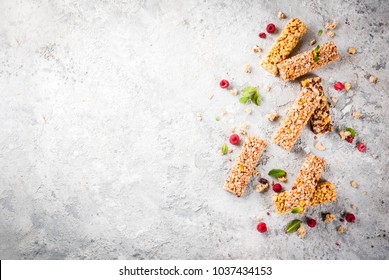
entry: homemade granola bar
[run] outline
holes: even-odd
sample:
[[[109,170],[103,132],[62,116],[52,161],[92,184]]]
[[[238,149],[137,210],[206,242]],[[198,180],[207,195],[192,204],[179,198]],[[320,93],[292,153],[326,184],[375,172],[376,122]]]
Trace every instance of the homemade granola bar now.
[[[335,60],[339,58],[336,46],[333,42],[328,42],[319,47],[317,53],[317,63],[314,59],[314,53],[315,49],[301,53],[290,58],[286,59],[279,63],[277,65],[281,79],[285,81],[293,80],[307,73],[324,66]]]
[[[250,135],[249,134],[244,143],[240,154],[236,160],[228,176],[225,184],[224,189],[234,194],[239,197],[242,195],[253,173],[261,155],[266,145],[266,142],[257,137]]]
[[[316,189],[316,186],[320,178],[325,165],[325,161],[323,159],[312,154],[308,154],[304,161],[302,166],[290,192],[289,193],[285,201],[285,207],[288,209],[292,209],[298,206],[302,207],[304,209],[309,206],[312,199],[313,199],[313,195]]]
[[[307,28],[305,24],[297,18],[293,18],[289,20],[289,21],[275,42],[274,42],[269,51],[263,59],[261,63],[262,67],[266,70],[277,76],[278,72],[277,64],[282,61],[285,60],[292,51],[304,34],[306,32]]]
[[[315,110],[319,105],[321,99],[320,92],[321,85],[320,82],[320,77],[319,80],[315,79],[309,79],[306,85],[302,89],[300,94],[295,101],[292,107],[288,112],[282,123],[280,128],[276,133],[273,139],[275,143],[286,149],[290,151],[298,138],[302,130],[308,121],[311,117]]]
[[[336,193],[334,185],[330,182],[320,182],[316,187],[315,191],[313,195],[313,199],[310,201],[309,206],[315,206],[326,203],[336,200]],[[285,207],[285,202],[289,193],[290,192],[281,192],[283,193],[275,194],[273,196],[273,202],[276,208],[276,214],[280,214],[288,212],[292,210]]]

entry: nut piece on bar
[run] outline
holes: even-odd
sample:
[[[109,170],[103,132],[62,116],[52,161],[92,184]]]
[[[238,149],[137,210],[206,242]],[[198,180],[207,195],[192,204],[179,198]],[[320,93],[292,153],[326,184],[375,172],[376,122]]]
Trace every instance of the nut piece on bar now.
[[[276,143],[285,149],[290,151],[295,143],[304,127],[308,121],[311,117],[315,110],[319,105],[321,99],[320,92],[321,86],[320,81],[320,77],[319,79],[313,78],[315,79],[309,79],[306,85],[302,89],[300,94],[295,101],[292,107],[288,112],[282,123],[280,128],[276,133],[273,139],[275,143]]]
[[[285,201],[285,207],[288,209],[292,209],[299,206],[304,209],[309,206],[314,194],[318,182],[321,176],[323,170],[325,166],[325,162],[323,159],[312,154],[308,154],[301,167],[298,175]]]
[[[315,49],[301,53],[285,60],[277,64],[277,65],[281,79],[285,81],[293,80],[307,73],[324,66],[335,60],[339,58],[336,46],[333,42],[327,42],[321,46],[317,52],[317,63],[314,59],[314,51]]]
[[[313,198],[309,204],[309,206],[315,206],[326,203],[331,202],[336,200],[336,191],[334,185],[330,182],[320,182],[316,187],[314,194],[313,193]],[[281,192],[283,193],[275,194],[273,196],[273,202],[276,208],[276,213],[279,214],[285,213],[290,211],[293,209],[287,209],[285,206],[285,202],[289,192]]]
[[[239,197],[242,195],[253,173],[261,155],[266,145],[265,141],[257,137],[250,135],[249,134],[244,143],[240,154],[237,158],[228,176],[225,184],[224,189],[234,194]]]
[[[321,84],[321,77],[314,77],[316,78],[303,80],[301,83],[303,87],[310,87],[312,82],[317,84],[317,88],[321,97],[319,106],[315,110],[313,114],[310,119],[310,122],[312,130],[315,134],[322,134],[333,131],[333,128],[331,120],[329,108],[329,104],[325,95],[324,90]]]
[[[304,34],[306,32],[307,28],[305,24],[297,18],[293,18],[289,20],[289,21],[275,42],[274,42],[269,51],[263,59],[261,63],[262,67],[266,70],[274,75],[278,74],[277,64],[282,61],[285,60],[292,51]]]

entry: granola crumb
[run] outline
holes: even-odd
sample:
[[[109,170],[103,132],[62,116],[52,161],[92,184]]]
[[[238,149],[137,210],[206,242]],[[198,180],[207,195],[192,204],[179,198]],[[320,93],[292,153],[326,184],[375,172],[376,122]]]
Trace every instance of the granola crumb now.
[[[347,131],[341,130],[339,133],[342,140],[344,140],[348,137],[351,136],[351,132]]]
[[[252,112],[253,111],[249,108],[245,108],[244,110],[247,114],[251,114]]]
[[[208,99],[211,100],[213,98],[214,94],[215,93],[211,93],[208,95]]]
[[[277,179],[282,182],[286,182],[287,180],[286,176],[282,176]]]
[[[268,189],[269,185],[269,183],[266,183],[264,184],[261,183],[257,185],[255,189],[256,189],[256,191],[260,193],[264,192]]]
[[[337,98],[335,97],[331,97],[332,100],[335,104],[337,102]]]
[[[353,180],[351,183],[351,186],[355,188],[358,186],[357,182]]]
[[[338,226],[337,231],[339,234],[345,233],[344,232],[344,228],[342,226]]]
[[[278,14],[278,18],[281,19],[285,19],[286,17],[286,16],[281,10]]]
[[[324,221],[325,223],[329,223],[333,221],[335,219],[335,215],[330,213],[329,213],[325,215]]]
[[[228,149],[228,153],[232,153],[233,151],[233,149]]]
[[[333,30],[335,29],[337,25],[336,21],[332,21],[334,22],[327,22],[325,26],[325,29],[328,30]]]
[[[331,38],[333,38],[335,35],[336,34],[332,31],[330,29],[327,33],[327,36]]]
[[[367,191],[363,191],[363,194],[366,195],[368,194]]]
[[[355,54],[356,53],[356,49],[352,47],[348,48],[348,53],[351,54]]]
[[[252,49],[253,52],[255,53],[262,52],[262,49],[257,45],[255,45]]]
[[[263,87],[265,91],[269,92],[271,88],[269,85],[266,85]]]
[[[298,234],[300,238],[304,238],[306,234],[306,230],[304,226],[302,224],[297,231]]]
[[[351,204],[351,208],[354,210],[357,210],[359,208],[357,206],[353,204],[352,206]]]
[[[231,133],[235,133],[235,128],[231,128],[229,129]]]
[[[243,129],[239,128],[238,131],[241,135],[247,135],[247,132]]]
[[[348,91],[351,89],[351,84],[349,82],[345,82],[344,84],[344,88],[347,92]]]
[[[251,73],[251,68],[250,64],[246,64],[245,66],[244,64],[244,72],[247,73]]]
[[[202,121],[202,115],[199,113],[197,113],[197,119],[198,121]]]
[[[374,83],[374,85],[377,81],[377,77],[376,77],[372,75],[369,77],[369,82],[372,83]]]
[[[313,45],[316,43],[316,40],[314,39],[310,41],[310,45],[312,46]]]
[[[238,90],[235,88],[234,88],[229,91],[231,95],[232,94],[234,96],[236,96],[238,94]]]
[[[279,118],[279,114],[275,112],[272,113],[265,116],[267,117],[269,121],[273,121],[272,122],[277,120]]]
[[[246,123],[242,123],[241,126],[241,128],[246,129],[250,128],[249,127],[249,124],[245,122]]]
[[[258,216],[256,217],[257,221],[262,221],[263,219],[263,217],[262,216]]]
[[[355,119],[360,119],[361,117],[361,113],[357,111],[355,112],[353,112],[352,115]]]
[[[223,116],[227,114],[227,111],[224,109],[222,109],[221,112],[221,116]]]
[[[321,142],[317,142],[315,145],[315,147],[316,149],[321,151],[325,150],[325,148],[322,144]]]

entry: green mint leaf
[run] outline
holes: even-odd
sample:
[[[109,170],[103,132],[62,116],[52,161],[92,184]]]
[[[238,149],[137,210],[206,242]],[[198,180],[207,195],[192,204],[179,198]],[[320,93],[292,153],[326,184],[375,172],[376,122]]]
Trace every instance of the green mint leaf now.
[[[255,92],[256,94],[257,90],[255,87],[251,86],[249,86],[245,87],[242,91],[242,96],[246,96],[251,97]]]
[[[286,225],[285,230],[287,233],[291,233],[295,232],[299,229],[301,225],[301,221],[297,219],[294,220],[290,222]]]
[[[223,155],[227,154],[228,152],[228,147],[226,143],[225,142],[222,146],[221,151]]]
[[[316,47],[313,51],[313,58],[315,62],[318,62],[319,61],[318,52],[319,48],[320,50],[320,45],[316,46]]]
[[[247,103],[247,102],[250,98],[251,97],[242,96],[239,100],[239,102],[243,104]]]
[[[302,213],[303,209],[300,207],[294,207],[296,208],[292,209],[291,213],[295,214],[299,214]]]
[[[272,177],[277,178],[282,177],[286,175],[286,172],[284,170],[278,169],[273,169],[269,171],[268,175]]]
[[[320,45],[317,45],[315,49],[315,53],[316,52],[320,49]]]
[[[219,122],[220,118],[217,114],[216,119],[217,122],[218,120]]]
[[[355,138],[356,134],[355,130],[352,128],[346,128],[346,131],[349,131],[351,133],[351,137],[354,138]]]
[[[320,29],[317,34],[319,36],[321,36],[323,32],[323,31],[324,30]]]
[[[258,92],[256,92],[251,98],[252,102],[256,105],[259,106],[260,104],[260,96]]]

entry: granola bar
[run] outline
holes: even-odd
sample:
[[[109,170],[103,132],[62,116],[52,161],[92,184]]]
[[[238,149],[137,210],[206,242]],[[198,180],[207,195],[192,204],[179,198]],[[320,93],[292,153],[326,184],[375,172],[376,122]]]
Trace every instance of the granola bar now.
[[[277,39],[273,44],[270,50],[263,59],[261,63],[262,67],[266,70],[277,76],[278,72],[277,64],[287,58],[304,34],[306,32],[307,28],[305,24],[297,18],[291,18]]]
[[[244,143],[240,154],[236,160],[228,176],[225,184],[224,189],[234,194],[239,197],[242,195],[253,173],[261,155],[266,145],[266,142],[257,137],[250,135],[249,134]]]
[[[309,51],[304,52],[287,59],[277,64],[277,65],[281,79],[285,81],[293,80],[307,73],[324,66],[335,60],[339,58],[336,46],[333,42],[327,42],[321,46],[317,52],[317,56],[318,60],[317,63],[314,59],[314,49]]]
[[[318,80],[314,78],[315,79],[309,79],[307,85],[303,87],[301,92],[295,101],[292,107],[288,112],[279,129],[276,133],[273,139],[275,143],[286,149],[290,151],[298,138],[302,130],[318,106],[321,100],[320,91],[321,86],[320,81],[320,77]]]

